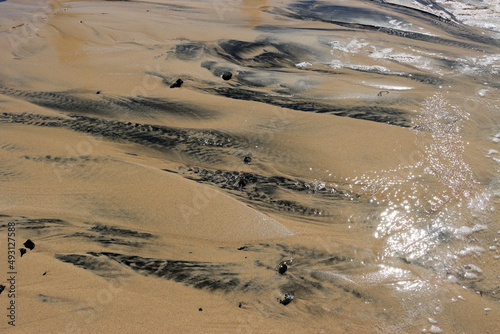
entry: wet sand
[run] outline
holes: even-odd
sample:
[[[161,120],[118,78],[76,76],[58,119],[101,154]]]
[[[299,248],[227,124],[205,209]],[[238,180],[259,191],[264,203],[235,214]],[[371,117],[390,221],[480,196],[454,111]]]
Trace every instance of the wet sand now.
[[[500,45],[496,31],[461,23],[448,7],[366,1],[155,1],[55,1],[44,3],[0,1],[0,138],[0,239],[7,245],[9,226],[16,228],[16,297],[1,292],[2,331],[28,333],[164,332],[169,333],[281,332],[348,333],[495,333],[499,331],[500,161],[499,73]],[[0,284],[7,286],[7,246],[3,247]],[[13,299],[16,305],[15,327],[8,324],[6,308]],[[37,245],[21,257],[19,250],[28,238]],[[180,87],[169,88],[179,77],[183,82]],[[286,293],[294,297],[289,304],[284,303]],[[232,75],[228,81],[220,77],[229,71]]]

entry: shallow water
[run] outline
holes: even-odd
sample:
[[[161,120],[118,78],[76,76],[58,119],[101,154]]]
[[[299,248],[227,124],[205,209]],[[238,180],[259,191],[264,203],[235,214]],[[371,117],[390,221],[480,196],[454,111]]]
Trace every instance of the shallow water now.
[[[79,1],[40,3],[2,1],[0,19],[0,153],[2,224],[16,220],[24,236],[46,242],[46,255],[112,281],[125,274],[141,284],[151,277],[209,291],[230,301],[244,301],[243,312],[220,321],[187,330],[263,332],[276,321],[285,321],[300,331],[388,333],[427,332],[465,333],[498,332],[500,307],[500,215],[500,51],[498,6],[455,1],[166,1]],[[286,307],[276,301],[288,292],[295,297]],[[283,276],[275,271],[284,260],[289,268]],[[184,81],[181,87],[169,88],[179,77]],[[226,72],[233,73],[230,81],[220,78]]]

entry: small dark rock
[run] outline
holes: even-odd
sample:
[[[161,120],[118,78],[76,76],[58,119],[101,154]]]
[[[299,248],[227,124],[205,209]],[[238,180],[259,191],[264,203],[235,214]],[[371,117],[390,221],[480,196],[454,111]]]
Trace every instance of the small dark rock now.
[[[203,311],[203,309],[201,308],[199,308],[199,311]]]
[[[101,91],[97,91],[96,93],[97,95],[101,93]]]
[[[245,164],[249,164],[252,160],[253,159],[249,156],[245,156],[243,160],[243,161]]]
[[[282,275],[287,271],[288,267],[286,263],[284,261],[278,268],[278,273]]]
[[[0,294],[3,292],[6,287],[6,286],[0,284]]]
[[[240,308],[242,308],[242,303],[240,302],[238,306]]]
[[[24,248],[20,248],[19,250],[20,252],[20,256],[22,257],[25,253],[26,255],[27,250]]]
[[[26,248],[27,248],[31,250],[33,250],[35,247],[35,243],[29,239],[23,244]]]
[[[232,77],[232,73],[230,72],[224,72],[221,76],[223,80],[227,80],[226,81],[231,79]]]
[[[286,293],[283,300],[279,300],[280,303],[286,306],[287,305],[294,299],[294,296],[292,294],[288,294]]]
[[[243,250],[249,247],[247,246],[242,246],[236,249],[239,250]]]
[[[44,272],[43,275],[45,276],[47,273],[48,272]]]
[[[183,85],[183,80],[179,78],[180,79],[176,79],[178,80],[170,86],[170,88],[174,88],[181,87],[182,83]]]
[[[240,188],[242,188],[247,184],[247,180],[243,177],[244,178],[240,178],[238,182],[239,189]]]

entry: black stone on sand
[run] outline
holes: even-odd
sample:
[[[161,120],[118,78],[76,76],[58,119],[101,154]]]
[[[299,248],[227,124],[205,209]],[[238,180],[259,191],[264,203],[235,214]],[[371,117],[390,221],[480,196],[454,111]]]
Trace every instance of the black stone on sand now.
[[[30,250],[33,250],[35,247],[35,243],[29,239],[23,244],[23,245]]]
[[[294,296],[292,294],[288,294],[286,293],[283,300],[279,300],[280,303],[286,306],[287,305],[294,299]]]
[[[178,80],[170,86],[170,88],[174,88],[181,87],[182,83],[183,85],[183,80],[179,78],[180,79],[176,79]]]

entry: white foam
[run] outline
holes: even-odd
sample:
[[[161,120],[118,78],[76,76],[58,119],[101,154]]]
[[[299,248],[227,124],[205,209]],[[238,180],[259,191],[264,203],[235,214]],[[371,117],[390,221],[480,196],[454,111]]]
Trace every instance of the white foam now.
[[[373,48],[373,52],[368,56],[375,59],[386,59],[394,61],[401,63],[410,64],[422,69],[431,70],[435,68],[431,65],[431,61],[429,58],[418,55],[410,54],[412,53],[397,52],[393,52],[393,48],[385,48],[381,50],[377,50],[374,46]]]
[[[492,141],[497,143],[500,142],[500,133],[496,134],[493,138]]]
[[[455,230],[455,234],[461,236],[466,236],[479,231],[487,230],[489,228],[485,225],[477,224],[476,225],[471,228],[472,227],[463,226]]]
[[[329,42],[329,43],[332,48],[332,53],[335,49],[337,51],[341,51],[347,53],[358,53],[360,50],[369,45],[369,44],[364,42],[360,42],[356,39],[352,39],[349,43],[344,43],[340,41],[333,41]]]
[[[464,274],[464,278],[467,279],[475,279],[479,276],[477,274],[469,272],[467,272]]]
[[[498,19],[498,15],[499,5],[498,0],[456,0],[452,1],[446,0],[436,0],[436,2],[440,4],[454,14],[457,19],[462,22],[469,25],[493,30],[496,31],[500,31],[500,23]]]
[[[328,64],[329,66],[335,69],[340,69],[344,67],[344,63],[339,60],[333,60],[329,63]]]
[[[460,58],[456,59],[460,66],[455,68],[460,72],[464,74],[470,74],[485,73],[496,74],[500,73],[500,54],[494,54],[492,55],[487,55],[480,57],[470,57]],[[480,90],[486,93],[487,89]],[[484,96],[482,95],[478,92],[479,96]]]
[[[362,84],[373,87],[381,89],[392,90],[410,90],[414,89],[414,87],[406,86],[385,85],[369,83],[364,81],[363,80]]]
[[[414,25],[411,23],[406,23],[402,21],[395,19],[390,18],[392,17],[386,17],[389,19],[388,23],[394,27],[395,27],[399,29],[403,29],[412,27]]]
[[[489,156],[496,154],[500,153],[498,151],[494,149],[490,149],[487,154]]]
[[[463,256],[464,256],[472,254],[481,255],[481,253],[485,251],[485,249],[479,246],[468,246],[463,250],[458,253]]]
[[[483,272],[482,269],[477,266],[473,264],[469,264],[464,267],[469,271],[478,272],[476,273],[481,273]]]
[[[385,67],[376,65],[352,65],[348,67],[355,70],[366,71],[376,71],[386,73],[391,72],[390,70]]]
[[[432,325],[430,329],[429,330],[430,333],[441,333],[443,332],[442,329],[436,326]]]
[[[312,63],[308,62],[302,62],[294,65],[298,68],[302,68],[310,66],[312,66]]]
[[[489,90],[490,89],[481,89],[478,91],[478,95],[482,97],[484,97]]]

